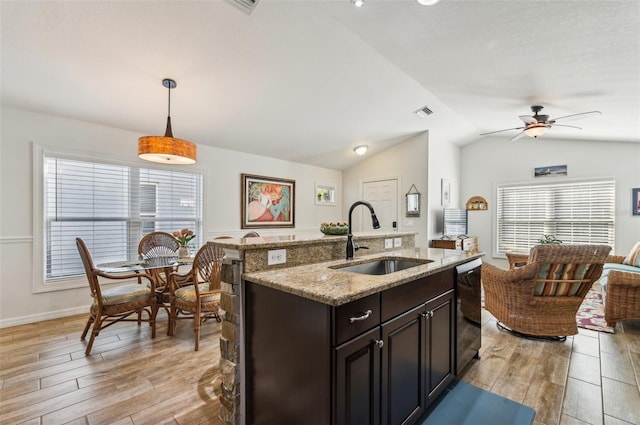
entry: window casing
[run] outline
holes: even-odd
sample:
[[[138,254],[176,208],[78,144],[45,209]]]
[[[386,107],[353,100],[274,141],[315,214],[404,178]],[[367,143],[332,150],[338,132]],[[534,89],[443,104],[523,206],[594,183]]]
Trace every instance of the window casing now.
[[[75,243],[75,237],[81,237],[87,243],[96,264],[137,257],[137,245],[143,235],[153,231],[171,232],[185,228],[193,229],[197,236],[193,241],[193,246],[199,246],[202,242],[203,177],[201,173],[176,170],[148,168],[114,163],[98,162],[92,159],[44,153],[42,157],[42,231],[43,277],[45,286],[62,279],[68,279],[83,275],[84,271]]]
[[[496,254],[500,255],[510,251],[528,251],[544,235],[552,235],[568,244],[605,244],[613,247],[615,240],[615,181],[612,179],[520,185],[497,185],[496,238]]]

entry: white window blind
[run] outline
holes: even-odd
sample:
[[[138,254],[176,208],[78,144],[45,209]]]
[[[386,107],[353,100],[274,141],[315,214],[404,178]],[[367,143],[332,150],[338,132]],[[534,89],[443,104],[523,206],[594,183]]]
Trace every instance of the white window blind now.
[[[605,244],[614,247],[615,207],[615,182],[611,180],[568,182],[551,184],[521,185],[497,185],[497,252],[502,253],[513,250],[528,251],[544,235],[552,235],[568,244]]]
[[[202,175],[197,173],[151,169],[49,156],[45,156],[44,167],[44,276],[46,280],[82,275],[84,271],[75,243],[75,238],[80,237],[87,243],[95,263],[118,261],[136,257],[138,242],[144,234],[154,231],[171,232],[185,228],[193,229],[197,236],[192,243],[200,247],[202,231]]]

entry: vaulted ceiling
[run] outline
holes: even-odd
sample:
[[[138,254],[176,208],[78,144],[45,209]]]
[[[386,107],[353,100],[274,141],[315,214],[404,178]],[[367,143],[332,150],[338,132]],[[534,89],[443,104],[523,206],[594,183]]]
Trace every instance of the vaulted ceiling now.
[[[576,122],[583,130],[552,128],[553,137],[573,139],[579,144],[594,140],[640,142],[640,1],[541,1],[444,0],[427,8],[412,0],[369,0],[359,9],[348,0],[260,0],[250,14],[228,0],[190,1],[64,1],[1,1],[1,96],[2,104],[153,135],[163,134],[167,109],[167,90],[160,84],[163,78],[173,78],[179,86],[171,92],[173,135],[197,143],[343,170],[359,160],[352,151],[357,144],[368,144],[374,154],[428,129],[431,143],[468,143],[481,139],[479,133],[522,125],[517,116],[530,114],[530,105],[540,104],[551,118],[596,109],[603,115]],[[427,105],[434,113],[423,119],[412,112]],[[132,139],[132,156],[136,155],[137,141]],[[518,132],[506,132],[505,142]]]

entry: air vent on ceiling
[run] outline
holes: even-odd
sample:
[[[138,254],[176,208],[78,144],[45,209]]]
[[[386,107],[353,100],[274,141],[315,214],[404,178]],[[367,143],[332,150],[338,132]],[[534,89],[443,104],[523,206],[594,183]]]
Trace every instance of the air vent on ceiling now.
[[[429,108],[426,106],[425,106],[413,112],[416,114],[421,117],[425,118],[429,115],[433,114],[433,111]]]
[[[259,0],[227,0],[229,1],[237,6],[241,9],[250,14],[256,6]]]

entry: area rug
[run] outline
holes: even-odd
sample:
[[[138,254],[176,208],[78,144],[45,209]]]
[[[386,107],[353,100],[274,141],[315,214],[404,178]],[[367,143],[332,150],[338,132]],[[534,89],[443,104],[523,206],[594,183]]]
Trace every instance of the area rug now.
[[[596,283],[592,287],[585,298],[576,315],[577,326],[583,328],[602,332],[613,333],[615,332],[614,328],[607,326],[604,317],[604,309],[601,286]]]
[[[436,407],[430,412],[428,416],[420,425],[528,425],[532,424],[536,413],[532,408],[505,398],[464,382],[456,380],[446,388],[443,398],[438,400]]]

